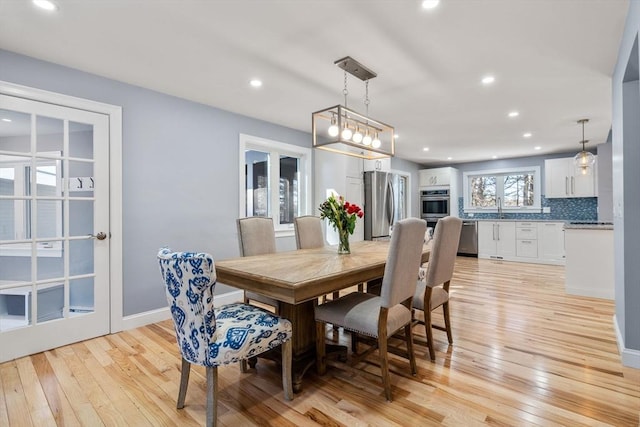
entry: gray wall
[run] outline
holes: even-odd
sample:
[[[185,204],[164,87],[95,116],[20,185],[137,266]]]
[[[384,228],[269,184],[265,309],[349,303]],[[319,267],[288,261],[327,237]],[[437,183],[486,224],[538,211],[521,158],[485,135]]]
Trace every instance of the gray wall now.
[[[238,216],[239,193],[238,182],[238,142],[240,133],[252,135],[306,147],[312,146],[309,134],[101,77],[5,51],[0,50],[0,80],[123,107],[123,213],[123,303],[125,316],[167,306],[155,257],[159,247],[168,245],[177,250],[202,250],[211,252],[216,260],[238,256],[235,220]],[[291,248],[292,237],[279,242],[279,248]],[[217,293],[229,290],[219,285]]]
[[[614,240],[616,320],[623,341],[621,344],[628,350],[640,351],[640,264],[637,257],[640,252],[640,169],[638,165],[640,161],[640,89],[638,83],[639,74],[638,35],[640,28],[640,2],[631,1],[616,66],[612,78],[613,100],[613,116],[612,131]],[[634,362],[640,365],[640,357],[636,354]]]

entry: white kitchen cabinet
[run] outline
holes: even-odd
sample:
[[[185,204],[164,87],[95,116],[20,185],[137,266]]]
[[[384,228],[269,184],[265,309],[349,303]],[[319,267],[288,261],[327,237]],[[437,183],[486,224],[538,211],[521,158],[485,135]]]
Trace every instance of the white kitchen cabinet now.
[[[478,257],[483,258],[508,259],[516,256],[516,231],[515,222],[505,221],[498,221],[494,222],[488,221],[481,221],[478,225]]]
[[[391,158],[381,158],[383,159],[369,160],[364,160],[364,171],[382,171],[387,172],[391,171]]]
[[[574,169],[573,158],[545,159],[545,198],[552,198],[597,197],[597,155],[596,157],[596,163],[593,168],[592,173],[588,175],[583,175]]]
[[[561,265],[565,265],[564,222],[497,220],[499,221],[478,221],[478,258],[500,259],[508,261]]]
[[[438,186],[444,186],[451,185],[454,179],[453,174],[457,174],[457,170],[453,168],[449,167],[443,168],[425,169],[419,171],[419,187]]]
[[[560,222],[542,222],[538,224],[538,255],[541,260],[551,263],[564,263],[565,257],[565,240],[564,223]]]

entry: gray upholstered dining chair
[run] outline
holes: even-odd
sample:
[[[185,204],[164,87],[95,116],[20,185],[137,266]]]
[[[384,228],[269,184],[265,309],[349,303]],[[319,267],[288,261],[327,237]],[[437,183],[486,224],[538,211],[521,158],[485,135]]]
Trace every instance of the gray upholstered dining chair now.
[[[178,346],[182,357],[181,376],[177,404],[178,409],[183,409],[189,380],[191,363],[206,367],[207,395],[206,426],[215,426],[217,421],[217,367],[241,361],[282,345],[282,377],[285,399],[290,401],[293,397],[291,373],[292,353],[291,337],[292,333],[292,323],[260,308],[241,303],[234,303],[215,308],[213,302],[213,295],[216,282],[215,265],[212,256],[206,253],[174,252],[167,248],[162,248],[157,255],[161,273],[165,283],[166,296],[174,324]]]
[[[338,299],[315,307],[317,366],[318,374],[323,375],[326,371],[326,352],[325,347],[326,323],[341,326],[345,329],[375,339],[372,349],[378,348],[380,360],[382,379],[387,400],[392,400],[387,351],[388,347],[387,339],[404,327],[407,350],[403,355],[409,360],[412,374],[418,373],[414,355],[411,328],[412,312],[411,307],[416,287],[416,273],[420,266],[426,228],[426,222],[413,217],[397,222],[391,240],[383,277],[380,296],[367,293],[353,292]],[[356,364],[372,351],[368,350],[360,354],[351,355]]]
[[[309,215],[305,216],[294,217],[294,226],[297,249],[303,249],[320,248],[325,246],[325,242],[322,227],[322,220],[316,216]]]
[[[272,218],[264,217],[248,217],[237,219],[237,225],[240,254],[242,257],[275,253],[276,249],[275,232]],[[255,301],[272,307],[277,315],[279,312],[279,304],[277,300],[268,297],[254,292],[245,291],[244,298],[244,302],[248,303]]]
[[[462,220],[456,217],[448,216],[438,221],[434,233],[429,260],[426,269],[421,268],[413,302],[413,309],[424,311],[424,321],[418,320],[414,316],[412,324],[425,324],[426,342],[431,360],[435,362],[435,352],[433,342],[432,328],[446,331],[449,344],[453,343],[449,310],[449,287],[453,274],[462,225]],[[432,324],[431,312],[442,305],[445,327]],[[422,341],[415,339],[418,343]]]

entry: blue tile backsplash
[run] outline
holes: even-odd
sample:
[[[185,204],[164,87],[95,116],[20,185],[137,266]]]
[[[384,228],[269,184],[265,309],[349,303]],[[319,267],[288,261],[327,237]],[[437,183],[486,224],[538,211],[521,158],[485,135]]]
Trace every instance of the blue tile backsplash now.
[[[541,201],[542,207],[550,207],[551,213],[512,213],[505,211],[503,215],[505,219],[544,220],[583,221],[597,221],[598,217],[597,212],[597,197],[577,198],[556,198],[548,199],[542,196]],[[498,219],[498,213],[474,213],[473,219]],[[464,201],[463,197],[459,197],[458,209],[460,218],[472,218],[463,212]]]

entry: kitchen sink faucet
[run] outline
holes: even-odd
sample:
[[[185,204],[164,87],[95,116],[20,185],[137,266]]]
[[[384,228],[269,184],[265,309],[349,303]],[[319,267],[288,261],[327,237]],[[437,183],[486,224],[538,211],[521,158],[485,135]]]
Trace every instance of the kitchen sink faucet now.
[[[497,200],[498,211],[498,215],[499,219],[505,219],[502,206],[502,202],[500,197],[498,197]]]

